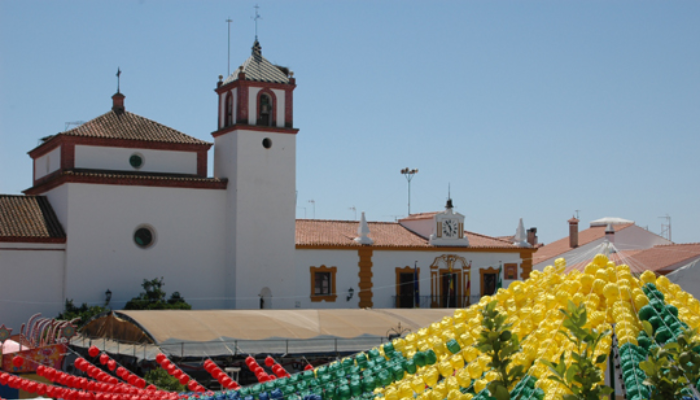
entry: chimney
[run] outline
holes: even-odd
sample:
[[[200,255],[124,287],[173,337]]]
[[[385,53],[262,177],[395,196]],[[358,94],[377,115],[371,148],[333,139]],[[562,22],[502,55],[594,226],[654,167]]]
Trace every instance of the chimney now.
[[[538,244],[537,229],[536,227],[533,227],[527,230],[527,241],[530,245],[534,247]]]
[[[125,110],[124,104],[124,100],[125,96],[119,92],[118,92],[112,96],[113,101],[113,105],[112,109],[115,113],[120,114],[122,114]]]
[[[579,244],[578,241],[578,226],[579,220],[574,217],[572,217],[569,221],[568,219],[569,225],[569,239],[570,247],[573,248],[577,248]]]
[[[615,231],[611,222],[606,227],[605,233],[605,237],[610,243],[614,243],[614,239]]]

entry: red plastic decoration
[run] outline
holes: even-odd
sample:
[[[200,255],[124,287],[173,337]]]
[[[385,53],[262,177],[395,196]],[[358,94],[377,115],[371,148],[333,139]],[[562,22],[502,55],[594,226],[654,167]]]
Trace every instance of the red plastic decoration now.
[[[15,356],[12,360],[13,367],[14,366],[18,368],[21,367],[24,363],[24,359],[18,356]]]
[[[275,360],[270,356],[267,356],[264,362],[266,366],[270,367],[275,364]]]
[[[157,354],[155,359],[159,364],[162,363],[163,360],[167,359],[167,356],[162,353],[158,353],[160,354]]]
[[[100,354],[99,362],[103,365],[105,365],[109,360],[110,359],[108,355],[104,353],[101,356]]]
[[[115,360],[111,359],[107,362],[108,369],[111,371],[113,371],[115,370],[117,365]]]
[[[246,366],[251,367],[251,365],[256,363],[254,358],[252,356],[248,356],[247,358],[246,356],[245,362]]]
[[[190,379],[189,376],[183,374],[179,379],[180,384],[185,385],[189,382]]]
[[[97,347],[93,345],[88,350],[88,354],[92,357],[96,357],[100,352],[100,351]]]
[[[216,364],[215,364],[212,362],[208,363],[205,363],[205,370],[209,373],[211,374],[214,368],[216,368]]]
[[[314,369],[313,365],[309,364],[304,367],[304,371],[312,370]]]

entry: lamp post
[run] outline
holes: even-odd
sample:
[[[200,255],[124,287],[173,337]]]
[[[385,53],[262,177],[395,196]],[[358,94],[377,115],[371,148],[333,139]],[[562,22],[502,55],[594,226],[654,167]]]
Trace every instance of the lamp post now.
[[[410,201],[411,185],[411,181],[416,173],[418,173],[418,169],[413,169],[405,168],[400,171],[406,178],[408,183],[408,214],[410,217]]]
[[[106,308],[109,304],[111,300],[112,294],[111,290],[107,289],[107,290],[105,293],[105,306]]]

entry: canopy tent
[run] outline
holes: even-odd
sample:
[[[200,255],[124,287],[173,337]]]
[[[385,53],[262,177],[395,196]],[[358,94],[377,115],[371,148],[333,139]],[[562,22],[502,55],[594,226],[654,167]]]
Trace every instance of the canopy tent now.
[[[692,295],[696,298],[700,298],[700,259],[697,259],[677,269],[666,276],[670,281],[679,285],[685,291]]]
[[[73,339],[72,344],[78,346],[96,345],[111,353],[133,355],[138,358],[153,359],[159,350],[180,357],[193,357],[267,352],[274,354],[298,354],[361,351],[384,342],[393,331],[415,331],[454,313],[454,309],[350,309],[330,310],[170,310],[148,311],[116,311],[91,321],[84,328],[82,333],[94,339],[89,341],[79,338]]]

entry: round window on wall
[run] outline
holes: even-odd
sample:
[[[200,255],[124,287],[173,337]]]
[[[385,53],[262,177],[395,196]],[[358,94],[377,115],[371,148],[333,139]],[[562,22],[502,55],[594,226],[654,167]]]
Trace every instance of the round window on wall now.
[[[141,226],[135,231],[133,239],[137,246],[144,249],[152,246],[155,240],[155,235],[153,229],[149,227]]]
[[[264,138],[262,142],[263,147],[266,149],[270,149],[272,146],[272,140],[268,138]]]
[[[138,169],[142,167],[144,160],[142,155],[138,153],[135,153],[130,156],[129,161],[130,164],[133,168]]]

